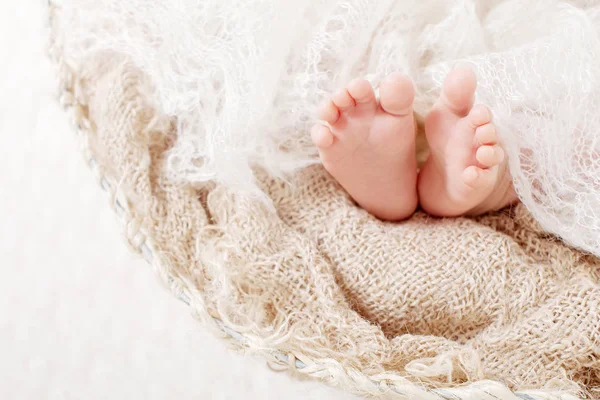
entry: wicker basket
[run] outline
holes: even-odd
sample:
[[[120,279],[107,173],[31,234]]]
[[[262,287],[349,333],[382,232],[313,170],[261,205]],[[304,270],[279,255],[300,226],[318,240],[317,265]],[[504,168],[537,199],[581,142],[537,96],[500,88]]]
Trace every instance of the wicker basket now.
[[[285,346],[260,346],[262,336],[246,329],[243,333],[236,331],[238,324],[226,319],[207,303],[202,287],[194,277],[186,274],[164,255],[165,243],[157,243],[157,234],[149,231],[139,208],[135,206],[135,197],[123,178],[116,174],[110,165],[106,165],[106,156],[98,154],[97,131],[98,121],[91,120],[90,109],[94,107],[82,98],[81,80],[61,52],[60,41],[54,36],[50,52],[57,64],[60,78],[61,100],[71,117],[81,143],[86,162],[94,173],[98,182],[110,199],[110,204],[123,224],[126,241],[131,249],[142,256],[160,276],[166,287],[179,299],[189,307],[193,315],[229,343],[234,349],[251,351],[263,355],[267,361],[287,368],[292,371],[318,379],[356,394],[382,398],[433,399],[457,400],[462,399],[521,399],[526,400],[561,399],[566,400],[576,399],[572,391],[550,386],[539,390],[524,390],[513,392],[505,384],[490,380],[473,381],[470,377],[447,383],[437,383],[431,379],[421,379],[395,371],[364,371],[343,360],[337,360],[334,356],[316,357],[294,349],[282,350]],[[50,3],[50,16],[56,16],[59,7]],[[574,251],[564,248],[564,254]]]

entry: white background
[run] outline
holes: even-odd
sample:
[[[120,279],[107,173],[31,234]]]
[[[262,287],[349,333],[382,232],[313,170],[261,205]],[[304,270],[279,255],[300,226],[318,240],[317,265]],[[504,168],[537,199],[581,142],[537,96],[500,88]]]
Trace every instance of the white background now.
[[[232,354],[189,315],[185,305],[174,299],[158,283],[149,266],[127,250],[121,238],[120,227],[105,198],[80,155],[75,136],[55,98],[55,86],[51,64],[45,57],[45,2],[36,0],[16,1],[0,0],[0,399],[269,399],[346,399],[350,397],[315,382],[300,382],[268,369],[262,360]]]

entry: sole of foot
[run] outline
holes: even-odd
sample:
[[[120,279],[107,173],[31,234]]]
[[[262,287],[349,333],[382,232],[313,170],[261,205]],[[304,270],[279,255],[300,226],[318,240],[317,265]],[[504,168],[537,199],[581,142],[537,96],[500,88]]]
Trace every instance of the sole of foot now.
[[[426,136],[431,152],[429,157],[419,174],[418,183],[419,198],[422,209],[430,214],[443,217],[452,217],[464,215],[477,215],[502,208],[516,200],[512,186],[503,149],[499,144],[496,128],[492,120],[492,114],[488,107],[480,104],[474,105],[475,93],[477,82],[474,72],[468,67],[458,67],[449,74],[444,83],[440,97],[427,117],[425,123]]]
[[[337,92],[320,107],[319,116],[320,121],[312,128],[311,135],[314,143],[318,149],[323,165],[328,171],[359,205],[377,217],[384,220],[402,220],[412,215],[418,204],[416,188],[417,168],[415,153],[415,125],[413,106],[415,91],[411,80],[402,74],[396,73],[387,77],[382,83],[379,89],[379,102],[370,83],[363,79],[354,80],[346,87]]]

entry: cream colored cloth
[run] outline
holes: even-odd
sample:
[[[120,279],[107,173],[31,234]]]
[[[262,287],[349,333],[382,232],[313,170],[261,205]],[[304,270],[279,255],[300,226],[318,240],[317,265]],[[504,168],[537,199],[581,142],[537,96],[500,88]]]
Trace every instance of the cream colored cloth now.
[[[448,386],[485,379],[500,380],[513,389],[556,387],[594,394],[600,385],[600,260],[573,250],[540,229],[522,205],[475,219],[437,219],[418,212],[411,220],[398,223],[383,223],[361,210],[320,166],[307,167],[285,182],[256,170],[261,186],[271,199],[273,205],[215,183],[198,188],[169,180],[164,171],[164,159],[175,139],[174,123],[152,108],[144,95],[148,84],[135,68],[123,61],[91,61],[85,65],[70,65],[68,60],[60,62],[63,86],[74,92],[75,117],[88,133],[88,148],[103,176],[119,187],[129,215],[127,238],[145,236],[168,276],[186,284],[195,304],[247,338],[244,348],[263,353],[278,349],[309,366],[320,363],[355,369],[370,376],[399,375],[433,387]],[[336,380],[332,367],[325,379]]]

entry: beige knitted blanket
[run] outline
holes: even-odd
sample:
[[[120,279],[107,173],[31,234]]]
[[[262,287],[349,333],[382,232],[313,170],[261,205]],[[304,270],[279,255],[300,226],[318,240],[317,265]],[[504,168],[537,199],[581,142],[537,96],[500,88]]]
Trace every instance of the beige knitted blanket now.
[[[163,172],[164,156],[177,136],[173,122],[154,111],[144,96],[147,83],[137,70],[123,60],[91,60],[87,65],[73,65],[55,40],[53,50],[59,62],[64,101],[69,104],[83,136],[88,158],[105,180],[126,218],[126,237],[134,248],[152,252],[153,263],[173,291],[182,292],[198,317],[208,322],[215,316],[226,329],[240,333],[236,346],[265,355],[285,353],[290,368],[302,365],[307,373],[362,394],[390,397],[389,385],[414,382],[426,388],[449,388],[486,379],[501,381],[513,390],[540,389],[592,397],[600,395],[600,260],[573,250],[543,231],[522,205],[475,219],[437,219],[421,213],[402,223],[383,223],[361,210],[320,166],[306,168],[285,182],[256,171],[272,205],[217,184],[195,187],[171,181]],[[271,359],[285,363],[278,355]]]

